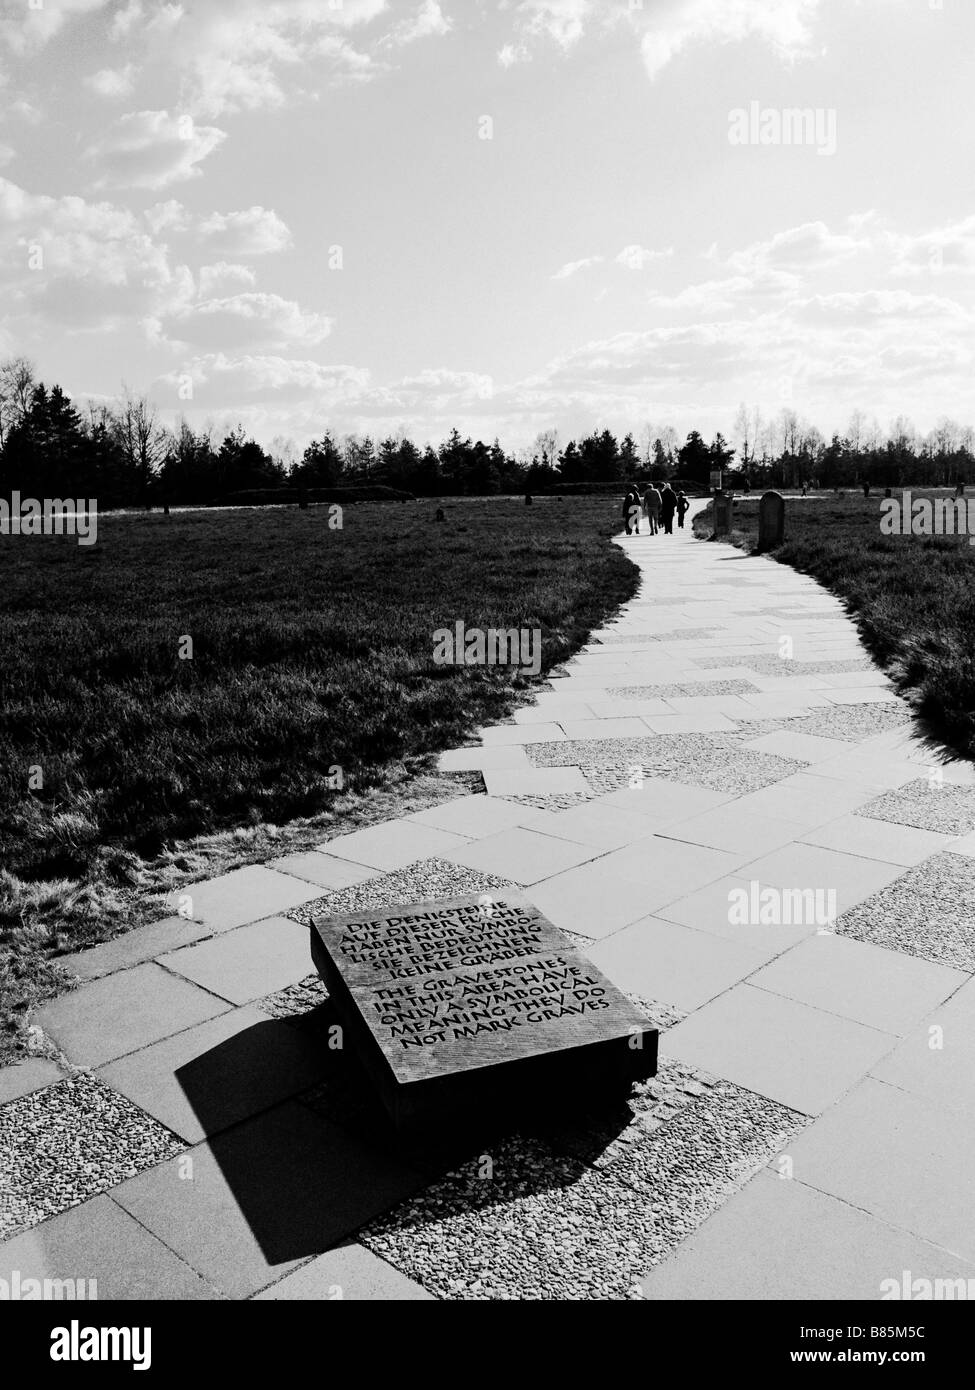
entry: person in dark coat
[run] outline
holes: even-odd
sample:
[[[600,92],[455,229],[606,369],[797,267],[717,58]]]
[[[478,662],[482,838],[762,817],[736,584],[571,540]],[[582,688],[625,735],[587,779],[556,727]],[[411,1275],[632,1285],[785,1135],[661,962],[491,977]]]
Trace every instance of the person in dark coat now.
[[[669,484],[665,482],[661,495],[661,518],[665,534],[672,534],[674,517],[677,506],[677,498]]]
[[[685,493],[681,490],[677,495],[676,508],[679,528],[683,530],[685,517],[690,505]]]

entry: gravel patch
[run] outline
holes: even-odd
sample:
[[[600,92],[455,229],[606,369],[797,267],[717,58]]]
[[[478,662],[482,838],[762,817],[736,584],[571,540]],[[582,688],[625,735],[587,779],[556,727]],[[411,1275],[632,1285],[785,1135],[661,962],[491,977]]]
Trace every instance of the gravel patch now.
[[[31,1093],[0,1108],[0,1240],[62,1212],[183,1151],[187,1145],[131,1102],[89,1075],[81,1074]]]
[[[659,698],[666,699],[688,696],[725,696],[755,694],[759,693],[758,687],[743,679],[738,679],[707,682],[679,683],[645,686],[630,686],[606,690],[608,695],[639,700]]]
[[[884,702],[858,705],[818,707],[801,716],[736,721],[738,736],[750,739],[780,731],[832,738],[854,744],[910,722],[912,715],[908,705]]]
[[[954,785],[949,783],[937,784],[921,778],[896,789],[890,790],[855,811],[855,815],[957,836],[965,835],[975,828],[975,788]]]
[[[299,1018],[322,1005],[328,1000],[329,996],[323,981],[317,974],[311,974],[298,983],[265,997],[257,1002],[256,1007],[272,1018],[285,1019]]]
[[[726,667],[742,667],[752,670],[755,674],[776,677],[796,677],[807,675],[843,674],[877,670],[875,663],[868,658],[863,658],[818,662],[801,662],[783,659],[777,656],[756,654],[748,657],[735,656],[722,659],[719,664],[712,658],[694,658],[692,664],[706,670],[717,666]]]
[[[663,1063],[658,1078],[637,1089],[631,1103],[599,1115],[580,1116],[543,1137],[514,1136],[478,1156],[367,1227],[358,1239],[440,1298],[455,1300],[616,1300],[640,1297],[636,1279],[664,1258],[803,1127],[805,1119],[765,1099],[671,1063]]]
[[[535,766],[579,766],[590,788],[598,795],[627,787],[634,767],[641,767],[646,775],[657,775],[676,782],[740,795],[775,783],[808,766],[804,763],[741,747],[738,737],[689,734],[594,740],[569,740],[559,743],[525,745],[528,757]]]
[[[942,851],[915,866],[885,888],[842,915],[835,924],[836,933],[975,974],[975,883],[971,858]]]
[[[587,804],[595,798],[596,791],[582,792],[560,793],[549,795],[508,795],[497,798],[505,800],[534,809],[555,811],[572,809],[577,806]]]
[[[515,888],[511,881],[435,858],[429,858],[354,886],[325,893],[321,897],[290,910],[285,916],[309,926],[314,917],[388,908],[402,904],[438,898],[481,893],[492,889]]]

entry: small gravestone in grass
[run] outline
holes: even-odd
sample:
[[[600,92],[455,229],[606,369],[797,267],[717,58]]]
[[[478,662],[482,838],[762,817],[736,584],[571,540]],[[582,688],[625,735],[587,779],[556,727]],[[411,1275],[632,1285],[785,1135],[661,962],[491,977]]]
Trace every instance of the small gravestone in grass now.
[[[398,1130],[412,1134],[424,1126],[434,1131],[470,1120],[529,1114],[533,1106],[563,1095],[575,1105],[586,1095],[602,1099],[656,1073],[657,1030],[521,893],[505,890],[494,897],[467,896],[319,919],[312,926],[312,954],[353,1044]]]
[[[777,492],[769,491],[763,495],[759,505],[759,537],[758,546],[759,550],[767,550],[781,545],[784,537],[784,528],[785,506],[783,498]]]

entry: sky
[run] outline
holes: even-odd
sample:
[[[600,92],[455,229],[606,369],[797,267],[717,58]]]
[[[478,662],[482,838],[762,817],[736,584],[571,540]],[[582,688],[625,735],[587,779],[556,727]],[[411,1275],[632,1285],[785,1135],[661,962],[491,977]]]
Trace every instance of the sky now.
[[[830,434],[859,409],[885,426],[902,414],[926,432],[944,417],[973,422],[975,367],[975,5],[958,0],[0,0],[0,357],[23,353],[79,403],[129,390],[150,395],[166,421],[243,427],[263,443],[353,432],[437,442],[452,428],[519,450],[553,427],[563,440],[595,428],[640,433],[665,425],[730,435],[740,402],[768,417],[792,408]]]

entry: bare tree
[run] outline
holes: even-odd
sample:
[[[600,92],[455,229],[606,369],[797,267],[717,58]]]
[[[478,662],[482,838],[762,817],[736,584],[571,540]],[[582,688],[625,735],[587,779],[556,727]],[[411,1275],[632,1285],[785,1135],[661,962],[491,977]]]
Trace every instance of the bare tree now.
[[[150,485],[166,454],[170,438],[158,419],[156,408],[145,396],[135,396],[123,385],[123,396],[114,414],[114,427],[116,438],[127,464],[139,476],[145,509],[150,509]]]
[[[13,357],[0,364],[0,449],[4,446],[10,430],[18,425],[28,413],[36,385],[34,366],[26,357]]]
[[[755,436],[752,429],[752,423],[746,404],[742,402],[736,416],[733,428],[733,438],[738,450],[743,471],[747,474],[750,467],[753,462],[756,443]]]

